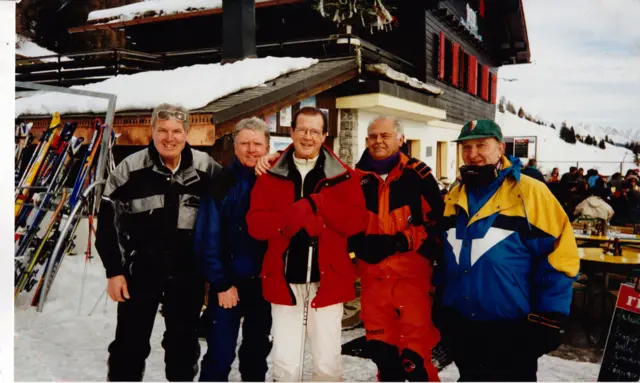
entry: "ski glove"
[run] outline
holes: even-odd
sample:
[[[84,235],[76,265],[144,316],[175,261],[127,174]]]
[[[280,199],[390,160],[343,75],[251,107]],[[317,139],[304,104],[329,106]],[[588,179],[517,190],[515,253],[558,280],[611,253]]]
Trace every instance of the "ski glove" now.
[[[289,237],[293,237],[302,227],[305,221],[313,219],[314,216],[311,205],[308,199],[304,198],[299,200],[290,206],[284,213],[284,227],[281,228],[283,234]]]
[[[349,242],[350,249],[355,252],[356,256],[363,261],[372,264],[377,264],[386,258],[399,252],[404,252],[408,251],[409,245],[406,237],[403,233],[399,232],[394,235],[371,234],[369,235],[360,234],[350,237]]]
[[[564,324],[566,320],[566,316],[559,313],[542,313],[538,314],[534,313],[530,313],[527,318],[530,330],[531,342],[533,348],[537,356],[541,356],[557,349],[562,343],[564,332]]]

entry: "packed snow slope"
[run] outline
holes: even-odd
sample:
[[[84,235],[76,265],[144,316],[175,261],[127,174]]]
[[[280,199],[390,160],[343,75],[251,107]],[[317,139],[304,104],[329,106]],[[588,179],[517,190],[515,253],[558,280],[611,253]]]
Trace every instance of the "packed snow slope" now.
[[[117,95],[116,111],[131,110],[149,110],[161,103],[181,104],[188,109],[200,108],[222,97],[241,90],[258,86],[287,73],[308,68],[317,63],[318,59],[304,58],[287,58],[265,57],[267,58],[247,59],[224,65],[219,63],[188,66],[165,71],[152,71],[126,75],[119,75],[101,82],[71,87],[71,88]],[[107,100],[92,97],[55,93],[49,93],[16,100],[16,117],[20,115],[49,115],[56,111],[63,115],[70,113],[105,113],[107,108]]]
[[[179,1],[173,0],[147,0],[141,2],[130,4],[124,6],[92,11],[88,14],[87,22],[105,19],[110,19],[108,23],[128,21],[140,17],[161,16],[212,9],[222,8],[222,0],[183,0]],[[256,0],[256,3],[266,2],[272,0]]]
[[[14,372],[14,381],[106,381],[107,347],[114,337],[116,324],[116,304],[100,297],[106,286],[106,279],[102,265],[94,248],[93,253],[95,258],[89,263],[82,308],[78,314],[81,281],[85,264],[84,253],[87,242],[87,224],[85,220],[78,226],[76,244],[77,255],[64,260],[42,313],[38,313],[28,305],[28,296],[20,297],[15,305]],[[568,381],[579,382],[596,381],[600,365],[571,361],[549,356],[539,358],[538,381]],[[157,315],[151,342],[152,350],[146,366],[145,381],[164,381],[164,353],[161,347],[162,334],[165,327],[162,315]],[[375,364],[371,360],[348,356],[342,356],[344,368],[344,381],[377,381]],[[452,363],[439,373],[441,381],[454,382],[460,377],[456,366]],[[343,343],[364,335],[362,328],[342,332]],[[311,361],[309,349],[307,349],[304,381],[311,381]],[[236,359],[230,374],[230,381],[241,381]],[[206,342],[201,341],[202,355],[206,350]],[[272,381],[271,370],[267,374],[267,381]],[[92,315],[87,315],[97,303],[96,308]],[[270,356],[268,360],[271,369]]]
[[[609,175],[620,171],[621,163],[623,172],[638,166],[633,163],[634,154],[628,149],[608,144],[604,150],[596,146],[588,145],[578,142],[572,145],[559,138],[560,130],[536,124],[507,112],[503,113],[497,111],[495,120],[501,128],[505,137],[514,136],[537,136],[537,154],[538,166],[544,174],[550,173],[554,167],[558,167],[561,174],[568,171],[570,166],[578,166],[584,168],[585,172],[590,168],[594,168],[604,175]]]

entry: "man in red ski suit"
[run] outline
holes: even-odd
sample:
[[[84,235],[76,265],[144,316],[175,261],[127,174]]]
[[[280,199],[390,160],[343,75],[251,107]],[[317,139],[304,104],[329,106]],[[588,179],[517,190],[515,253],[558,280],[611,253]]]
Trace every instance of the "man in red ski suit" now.
[[[389,117],[379,117],[368,126],[367,147],[355,169],[361,174],[361,187],[364,193],[369,216],[368,229],[363,233],[349,239],[350,248],[356,254],[358,268],[361,278],[361,315],[366,331],[368,353],[378,367],[378,380],[386,381],[439,381],[438,372],[431,361],[431,350],[439,340],[439,332],[433,325],[431,313],[432,305],[431,291],[432,261],[440,252],[441,242],[437,240],[436,223],[442,216],[444,204],[436,181],[427,165],[400,152],[400,147],[404,140],[399,122]]]
[[[256,239],[268,241],[268,248],[264,258],[261,274],[264,298],[272,304],[273,376],[275,381],[297,381],[300,371],[300,347],[303,343],[302,326],[305,296],[309,296],[308,323],[305,332],[309,339],[313,362],[313,381],[342,381],[341,348],[341,321],[344,303],[355,298],[356,271],[347,252],[347,238],[364,230],[367,222],[367,213],[357,173],[342,163],[332,151],[323,145],[328,129],[326,116],[318,108],[304,107],[294,115],[291,133],[293,144],[288,147],[268,172],[258,178],[252,191],[247,221],[249,234]]]

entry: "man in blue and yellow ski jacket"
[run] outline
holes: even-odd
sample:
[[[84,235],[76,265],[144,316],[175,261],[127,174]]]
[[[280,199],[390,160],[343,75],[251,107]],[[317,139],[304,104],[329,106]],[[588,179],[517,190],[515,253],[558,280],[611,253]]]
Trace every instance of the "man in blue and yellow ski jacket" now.
[[[557,348],[561,342],[562,325],[569,312],[572,295],[572,283],[579,270],[579,258],[571,224],[561,206],[543,183],[520,173],[521,163],[518,158],[505,156],[501,130],[492,120],[472,121],[464,126],[457,141],[461,144],[465,166],[461,167],[462,182],[446,196],[443,227],[445,239],[444,254],[434,277],[438,300],[434,314],[444,345],[451,350],[453,359],[460,371],[462,381],[536,381],[537,360],[541,355]]]

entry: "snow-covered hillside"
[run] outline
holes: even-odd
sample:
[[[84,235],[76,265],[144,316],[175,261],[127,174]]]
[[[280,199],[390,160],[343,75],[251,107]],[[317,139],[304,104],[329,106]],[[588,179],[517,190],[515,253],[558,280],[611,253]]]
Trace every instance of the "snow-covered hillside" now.
[[[505,137],[514,136],[537,136],[537,158],[539,167],[544,174],[549,173],[554,167],[558,167],[561,173],[567,172],[570,166],[577,166],[585,169],[596,168],[601,174],[608,175],[621,171],[625,172],[630,169],[639,167],[633,163],[634,154],[627,149],[608,144],[605,150],[578,142],[574,144],[567,143],[559,138],[559,130],[533,123],[510,113],[503,113],[497,112],[495,121],[501,126]]]
[[[625,144],[631,141],[640,141],[640,129],[620,129],[609,127],[596,126],[580,124],[574,127],[577,134],[584,136],[589,135],[597,137],[598,141],[606,136],[616,143]]]
[[[106,285],[105,273],[94,249],[93,253],[96,258],[89,264],[82,309],[78,315],[78,307],[84,263],[84,253],[87,241],[87,226],[86,221],[79,225],[76,242],[78,255],[66,258],[61,267],[42,313],[37,313],[34,308],[29,306],[27,299],[19,299],[15,306],[14,364],[14,381],[106,381],[106,371],[107,347],[114,337],[116,322],[116,304],[99,298]],[[546,355],[539,359],[538,381],[562,381],[585,382],[596,381],[599,369],[599,364],[572,361]],[[165,328],[162,316],[158,315],[155,322],[151,343],[152,350],[146,365],[145,381],[164,381],[164,353],[161,345],[162,335]],[[344,381],[377,381],[375,364],[368,359],[343,355]],[[438,374],[442,381],[451,382],[460,378],[456,365],[450,364]],[[343,332],[343,344],[364,335],[363,328]],[[310,352],[307,348],[304,381],[311,381],[311,367]],[[236,360],[230,374],[230,381],[241,381]],[[206,350],[206,342],[201,341],[202,355]],[[271,370],[267,373],[267,381],[272,381]],[[92,316],[88,315],[95,304],[96,308]],[[268,362],[271,369],[270,356]]]

